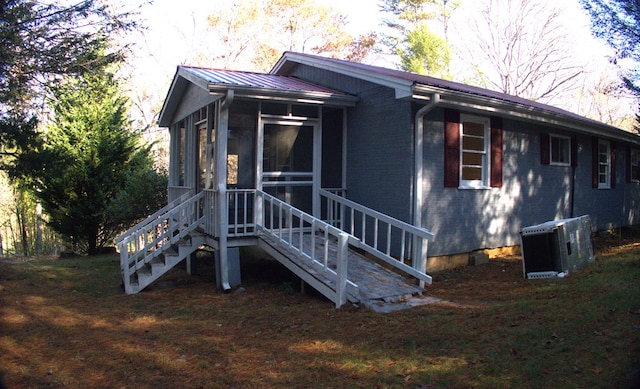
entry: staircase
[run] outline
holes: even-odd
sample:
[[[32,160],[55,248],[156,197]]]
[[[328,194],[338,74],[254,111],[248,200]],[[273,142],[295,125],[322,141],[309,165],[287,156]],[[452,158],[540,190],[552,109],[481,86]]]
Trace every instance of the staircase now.
[[[384,302],[404,300],[422,294],[424,284],[431,284],[431,277],[425,273],[427,244],[433,237],[432,233],[375,211],[325,190],[320,191],[323,211],[322,220],[306,213],[260,190],[226,192],[232,200],[221,204],[216,193],[203,191],[190,198],[182,196],[122,235],[117,241],[120,252],[123,281],[126,294],[138,293],[189,256],[205,243],[214,244],[219,250],[226,250],[226,239],[250,239],[312,287],[340,307],[348,301],[374,307]],[[372,257],[401,272],[418,280],[418,284],[372,261]],[[232,207],[223,219],[229,221],[217,227],[216,210],[224,214],[228,206]],[[227,265],[222,263],[216,272],[224,273]]]
[[[182,197],[172,202],[165,207],[132,228],[119,237],[116,242],[119,248],[121,260],[121,270],[126,294],[134,294],[144,289],[168,271],[187,258],[205,243],[206,237],[199,230],[200,225],[204,222],[203,209],[203,191],[190,198]]]

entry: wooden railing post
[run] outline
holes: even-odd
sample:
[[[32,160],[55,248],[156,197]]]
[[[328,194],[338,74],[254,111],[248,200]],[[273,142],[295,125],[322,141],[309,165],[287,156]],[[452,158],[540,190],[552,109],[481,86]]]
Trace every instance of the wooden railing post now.
[[[427,249],[428,241],[425,239],[418,236],[414,236],[414,249],[412,253],[412,264],[413,268],[422,273],[426,273],[426,265]],[[425,287],[425,280],[419,280],[419,286],[423,288]]]
[[[127,238],[118,244],[120,252],[120,262],[125,292],[129,293],[130,287],[130,273],[128,255],[129,257],[128,248],[128,243],[129,245]]]
[[[337,266],[336,273],[337,271],[336,294],[336,308],[339,308],[347,302],[347,281],[348,259],[348,243],[349,235],[342,231],[339,235],[337,245]]]

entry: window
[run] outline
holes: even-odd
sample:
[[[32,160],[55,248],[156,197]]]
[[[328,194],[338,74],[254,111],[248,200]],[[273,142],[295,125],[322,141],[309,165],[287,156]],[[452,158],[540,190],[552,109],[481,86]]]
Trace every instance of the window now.
[[[181,121],[178,131],[178,139],[179,151],[178,155],[179,161],[179,176],[178,186],[185,186],[185,167],[186,139],[185,141],[186,134],[185,121]]]
[[[567,166],[571,165],[571,138],[564,136],[554,135],[550,135],[550,163],[554,165],[560,165]]]
[[[468,115],[461,115],[460,138],[461,136],[460,149],[461,156],[460,175],[460,186],[476,188],[488,186],[488,179],[489,161],[488,157],[489,143],[489,122],[487,118]]]
[[[628,169],[629,174],[628,178],[628,182],[640,182],[640,150],[636,149],[630,149],[628,154],[629,156],[629,165]]]
[[[592,140],[592,187],[599,189],[611,189],[615,188],[616,182],[616,148],[614,142],[593,137]]]
[[[611,178],[611,166],[610,149],[610,145],[608,141],[600,140],[598,143],[598,188],[611,188],[610,176]]]
[[[449,188],[470,189],[483,189],[502,186],[503,140],[502,119],[498,117],[485,117],[463,114],[456,110],[450,109],[444,109],[444,186]]]

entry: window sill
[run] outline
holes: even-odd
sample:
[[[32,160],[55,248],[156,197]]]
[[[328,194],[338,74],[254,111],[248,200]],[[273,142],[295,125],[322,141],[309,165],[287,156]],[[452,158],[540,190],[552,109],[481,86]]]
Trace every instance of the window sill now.
[[[480,186],[466,185],[461,185],[457,188],[460,190],[488,190],[493,189],[489,186],[485,186],[485,185]]]

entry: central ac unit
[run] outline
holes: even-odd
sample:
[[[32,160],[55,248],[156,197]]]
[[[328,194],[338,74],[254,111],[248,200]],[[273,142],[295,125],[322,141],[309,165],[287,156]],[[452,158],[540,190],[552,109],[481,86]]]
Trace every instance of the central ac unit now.
[[[523,228],[520,233],[523,262],[523,274],[525,278],[547,278],[567,275],[582,267],[587,263],[595,260],[591,240],[591,223],[589,215],[578,217],[551,221],[540,224]]]

